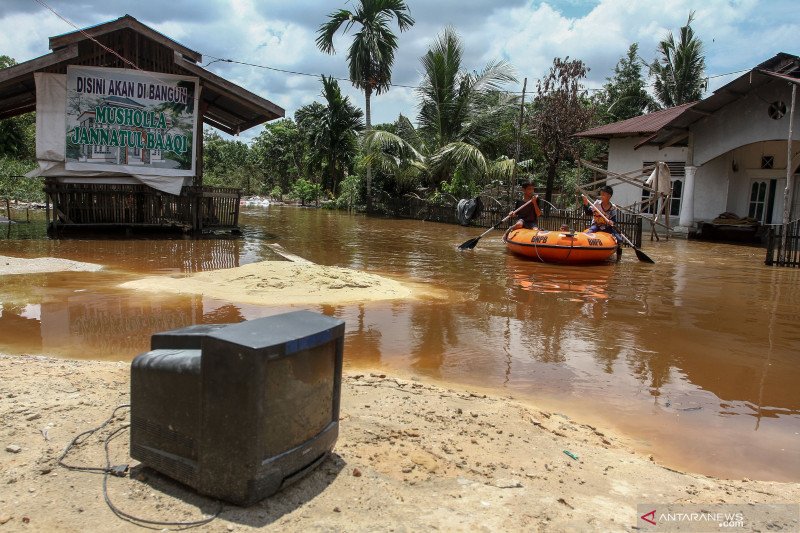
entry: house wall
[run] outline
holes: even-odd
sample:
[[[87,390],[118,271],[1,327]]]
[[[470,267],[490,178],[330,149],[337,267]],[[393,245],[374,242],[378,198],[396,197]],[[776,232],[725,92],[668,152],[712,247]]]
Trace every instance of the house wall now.
[[[695,178],[695,197],[694,208],[696,220],[711,220],[724,211],[727,202],[728,188],[728,171],[727,156],[724,155],[698,169]],[[643,137],[627,137],[623,138],[611,138],[609,148],[608,170],[620,174],[642,167],[645,162],[657,161],[672,162],[686,162],[686,147],[667,147],[659,150],[657,146],[645,145],[634,151],[634,146],[643,140]],[[642,189],[629,184],[616,184],[614,188],[614,202],[627,207],[641,201]],[[672,217],[670,225],[677,226],[677,217]]]
[[[762,141],[786,139],[789,128],[789,107],[791,103],[791,85],[781,80],[775,80],[765,85],[757,88],[738,100],[727,105],[713,114],[705,117],[691,125],[690,129],[695,135],[694,165],[700,166],[723,154],[739,147]],[[775,120],[769,117],[768,112],[769,104],[778,101],[785,102],[787,109],[786,114],[781,119]],[[794,120],[794,132],[800,131],[800,113],[796,110]]]
[[[788,103],[788,95],[781,92],[781,88],[770,84],[758,93],[761,98],[751,95],[721,110],[717,114],[705,118],[695,128],[695,164],[698,168],[695,178],[694,205],[694,221],[711,221],[726,210],[740,216],[749,216],[750,190],[754,180],[776,181],[770,220],[766,216],[764,222],[780,223],[782,219],[787,159],[786,140],[788,129],[788,112],[781,120],[772,120],[767,114],[767,101],[783,98]],[[669,147],[658,150],[657,146],[644,145],[638,149],[633,148],[645,137],[610,138],[608,168],[610,172],[624,173],[640,167],[647,161],[686,161],[687,148]],[[626,184],[614,185],[616,204],[628,206],[641,200],[641,188]],[[792,219],[800,218],[800,176],[797,176]],[[761,158],[764,154],[774,156],[773,169],[761,169]],[[800,154],[800,139],[793,142],[793,154]],[[716,120],[717,115],[726,115],[728,123]],[[800,138],[800,122],[794,129],[796,138]],[[796,110],[795,123],[800,121],[800,110]],[[742,145],[728,145],[748,141]]]
[[[730,179],[730,190],[726,210],[741,216],[748,216],[750,200],[750,192],[753,181],[762,179],[768,183],[774,179],[776,184],[771,223],[780,223],[783,215],[784,195],[786,184],[787,141],[764,141],[736,148],[728,154],[728,163]],[[798,218],[800,200],[797,196],[800,185],[797,174],[798,169],[794,168],[796,186],[792,219]],[[773,169],[761,169],[761,162],[762,156],[774,156]],[[797,154],[800,150],[800,140],[794,140],[792,153]]]
[[[609,144],[608,171],[622,174],[633,170],[642,168],[643,163],[647,161],[686,161],[686,148],[676,147],[669,147],[659,150],[657,146],[645,145],[634,151],[635,145],[642,141],[643,137],[610,138]],[[614,185],[614,202],[620,205],[628,206],[641,200],[642,190],[632,185],[624,184]]]

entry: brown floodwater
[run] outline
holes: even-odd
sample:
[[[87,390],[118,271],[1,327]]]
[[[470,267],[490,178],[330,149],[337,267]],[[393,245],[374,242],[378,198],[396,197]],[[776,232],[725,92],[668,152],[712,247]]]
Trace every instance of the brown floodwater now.
[[[763,266],[763,248],[674,240],[643,244],[656,265],[640,263],[629,249],[620,263],[589,267],[552,266],[519,259],[506,252],[497,233],[483,238],[473,251],[457,251],[457,245],[483,230],[416,221],[375,219],[329,211],[274,207],[247,209],[242,213],[243,237],[236,239],[46,239],[41,222],[0,228],[0,255],[27,257],[52,256],[103,264],[107,269],[94,273],[55,273],[0,277],[0,352],[53,354],[71,358],[127,360],[148,349],[150,334],[195,323],[234,322],[282,312],[286,307],[244,305],[201,297],[146,294],[116,288],[120,283],[149,274],[176,274],[231,267],[275,257],[265,244],[279,242],[286,250],[321,264],[361,269],[446,290],[449,298],[309,307],[346,320],[346,364],[351,368],[377,368],[498,391],[620,431],[632,438],[636,448],[667,464],[715,476],[800,481],[800,271]]]

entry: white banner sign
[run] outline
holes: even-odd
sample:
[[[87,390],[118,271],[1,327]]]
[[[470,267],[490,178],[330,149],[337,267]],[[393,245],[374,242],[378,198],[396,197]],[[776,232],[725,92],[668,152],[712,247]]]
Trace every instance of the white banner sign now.
[[[198,78],[192,77],[112,68],[69,66],[67,70],[66,113],[66,169],[123,172],[141,175],[174,176],[193,176],[195,172],[195,147],[197,140]]]

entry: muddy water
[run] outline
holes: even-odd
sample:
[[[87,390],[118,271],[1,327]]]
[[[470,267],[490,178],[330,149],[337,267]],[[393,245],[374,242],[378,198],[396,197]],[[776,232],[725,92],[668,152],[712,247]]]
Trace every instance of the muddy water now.
[[[36,225],[0,234],[0,255],[36,257],[48,255],[104,264],[108,269],[97,273],[62,273],[0,277],[0,351],[8,353],[49,353],[67,357],[129,360],[147,347],[151,333],[194,323],[234,322],[284,311],[270,306],[246,306],[199,297],[144,295],[115,288],[119,283],[151,273],[179,273],[235,266],[274,257],[264,244],[278,242],[291,252],[322,264],[356,268],[448,289],[449,299],[316,307],[317,311],[343,318],[347,324],[346,359],[350,367],[380,367],[439,380],[499,390],[631,435],[638,449],[652,453],[662,463],[717,476],[800,481],[800,271],[764,267],[763,249],[677,240],[644,244],[655,265],[641,263],[627,250],[621,263],[579,268],[538,264],[507,254],[497,234],[483,238],[473,251],[460,252],[455,247],[481,230],[414,221],[379,220],[319,210],[271,207],[243,212],[244,237],[237,240],[45,240]]]

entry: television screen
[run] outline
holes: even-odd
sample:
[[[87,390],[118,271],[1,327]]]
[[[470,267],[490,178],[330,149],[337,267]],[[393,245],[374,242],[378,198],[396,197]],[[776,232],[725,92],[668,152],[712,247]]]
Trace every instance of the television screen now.
[[[294,447],[298,441],[306,441],[322,431],[333,419],[334,374],[336,354],[335,345],[329,343],[316,348],[302,351],[289,358],[278,359],[269,363],[266,373],[265,400],[270,406],[273,424],[262,427],[262,436],[266,456],[277,455]]]
[[[198,325],[153,335],[151,351],[136,357],[131,365],[131,455],[142,463],[206,494],[239,504],[249,504],[264,498],[302,477],[325,459],[337,439],[342,369],[344,322],[312,312],[298,311],[230,325]]]

